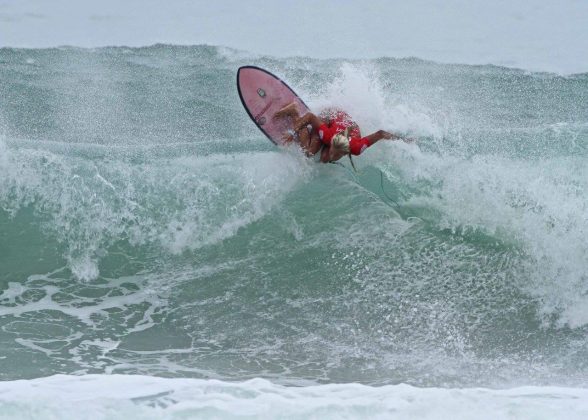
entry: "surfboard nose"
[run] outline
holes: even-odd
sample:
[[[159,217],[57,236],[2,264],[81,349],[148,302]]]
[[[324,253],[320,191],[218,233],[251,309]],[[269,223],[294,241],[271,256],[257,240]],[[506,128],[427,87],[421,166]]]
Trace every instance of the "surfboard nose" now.
[[[306,105],[286,83],[268,71],[255,66],[241,66],[237,72],[237,86],[241,101],[247,112],[259,129],[273,142],[282,145],[285,131],[291,128],[292,120],[285,121],[272,118],[274,114],[288,104],[293,102],[298,104],[298,110],[302,113],[309,111]]]

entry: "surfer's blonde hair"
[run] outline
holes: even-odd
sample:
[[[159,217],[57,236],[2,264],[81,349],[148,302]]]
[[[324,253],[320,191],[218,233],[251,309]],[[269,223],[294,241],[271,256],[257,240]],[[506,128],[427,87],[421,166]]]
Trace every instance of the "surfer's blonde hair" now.
[[[331,143],[331,147],[335,150],[341,151],[345,153],[349,158],[354,171],[357,172],[355,165],[352,158],[351,159],[350,141],[348,133],[349,133],[349,128],[346,128],[344,132],[337,134],[332,138]]]
[[[332,139],[331,144],[334,149],[345,153],[348,154],[350,153],[350,149],[349,138],[343,134],[336,134]]]

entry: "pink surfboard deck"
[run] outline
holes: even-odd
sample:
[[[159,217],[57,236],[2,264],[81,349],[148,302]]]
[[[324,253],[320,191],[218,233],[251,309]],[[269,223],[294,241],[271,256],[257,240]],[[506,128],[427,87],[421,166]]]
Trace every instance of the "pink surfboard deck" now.
[[[276,111],[293,102],[297,103],[300,116],[309,111],[308,107],[288,85],[276,76],[266,70],[253,66],[242,66],[237,73],[237,88],[243,105],[251,118],[261,131],[275,144],[282,145],[284,136],[291,127],[292,122],[290,118],[283,118],[276,121],[272,118]]]

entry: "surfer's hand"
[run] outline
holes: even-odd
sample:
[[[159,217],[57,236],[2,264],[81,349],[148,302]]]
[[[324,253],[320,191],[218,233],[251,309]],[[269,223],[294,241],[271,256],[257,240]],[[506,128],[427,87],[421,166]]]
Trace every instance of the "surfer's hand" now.
[[[284,142],[286,144],[291,143],[294,139],[294,135],[289,133],[287,133],[282,136],[283,143]]]
[[[399,137],[393,134],[383,130],[380,130],[376,133],[380,138],[385,139],[390,139],[399,138]]]

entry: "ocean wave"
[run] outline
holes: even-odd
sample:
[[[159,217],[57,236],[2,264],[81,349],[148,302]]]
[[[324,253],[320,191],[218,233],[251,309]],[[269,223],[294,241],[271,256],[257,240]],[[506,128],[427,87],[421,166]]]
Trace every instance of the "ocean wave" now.
[[[417,59],[329,60],[252,55],[216,47],[159,45],[141,48],[0,49],[0,210],[0,337],[7,343],[5,380],[58,373],[124,373],[241,380],[258,376],[291,381],[360,382],[371,385],[406,383],[422,386],[510,386],[528,383],[582,386],[587,382],[583,360],[588,318],[585,313],[587,208],[585,204],[588,122],[581,104],[586,103],[588,80],[582,75],[568,77],[488,66],[446,65]],[[382,128],[418,138],[416,144],[378,143],[356,160],[357,173],[347,165],[319,165],[295,148],[277,149],[263,137],[242,109],[234,84],[236,68],[251,63],[268,68],[283,78],[315,109],[336,105],[347,108],[365,133]]]

